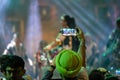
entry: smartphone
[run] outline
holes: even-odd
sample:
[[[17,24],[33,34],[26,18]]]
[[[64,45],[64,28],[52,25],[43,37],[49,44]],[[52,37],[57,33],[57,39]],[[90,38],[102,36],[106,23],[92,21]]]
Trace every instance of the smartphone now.
[[[61,31],[62,35],[67,36],[76,36],[77,31],[75,30],[77,29],[66,28],[65,28],[61,29]]]

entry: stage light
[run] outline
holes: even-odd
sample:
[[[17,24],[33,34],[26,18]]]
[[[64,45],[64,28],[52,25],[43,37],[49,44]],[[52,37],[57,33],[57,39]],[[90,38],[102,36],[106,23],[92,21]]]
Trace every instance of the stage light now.
[[[31,0],[31,1],[28,17],[27,26],[26,30],[25,39],[26,53],[33,59],[34,59],[33,56],[37,51],[38,50],[39,42],[40,42],[42,33],[41,28],[41,20],[40,22],[41,17],[39,13],[39,9],[38,5],[39,7],[38,0]]]

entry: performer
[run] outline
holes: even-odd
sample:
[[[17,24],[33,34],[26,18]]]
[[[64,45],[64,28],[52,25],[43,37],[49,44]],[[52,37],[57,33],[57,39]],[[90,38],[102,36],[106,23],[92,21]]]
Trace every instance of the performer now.
[[[79,45],[81,42],[80,43],[79,38],[76,37],[78,36],[72,35],[67,36],[69,35],[66,36],[65,34],[64,36],[61,30],[63,30],[63,28],[70,29],[75,29],[76,31],[76,33],[80,30],[81,35],[84,37],[84,33],[83,32],[80,28],[81,27],[77,27],[75,21],[75,19],[74,18],[69,16],[70,15],[64,15],[62,16],[61,17],[61,22],[62,28],[58,34],[58,35],[55,40],[44,48],[44,49],[49,51],[50,50],[55,47],[58,46],[62,47],[64,49],[70,49],[76,52],[78,51]],[[85,64],[85,62],[86,62],[85,58],[86,56],[85,52],[83,52],[82,57],[85,59],[83,59]],[[85,66],[86,64],[83,65]]]
[[[47,46],[46,45],[45,49],[50,50],[50,49],[55,47],[59,45],[60,46],[64,49],[71,49],[75,51],[76,53],[78,49],[78,47],[80,43],[77,37],[75,36],[73,36],[69,35],[71,36],[66,36],[62,34],[62,32],[63,28],[70,29],[76,29],[76,27],[79,28],[76,26],[75,19],[74,18],[69,16],[70,15],[65,15],[61,16],[61,23],[62,27],[59,33],[58,34],[58,35],[54,41]]]

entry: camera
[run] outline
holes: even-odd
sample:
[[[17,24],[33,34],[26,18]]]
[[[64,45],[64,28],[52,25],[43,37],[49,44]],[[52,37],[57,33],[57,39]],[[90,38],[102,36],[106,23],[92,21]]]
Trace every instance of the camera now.
[[[75,30],[77,29],[66,28],[65,28],[61,29],[61,31],[62,35],[67,36],[76,36],[77,31]]]

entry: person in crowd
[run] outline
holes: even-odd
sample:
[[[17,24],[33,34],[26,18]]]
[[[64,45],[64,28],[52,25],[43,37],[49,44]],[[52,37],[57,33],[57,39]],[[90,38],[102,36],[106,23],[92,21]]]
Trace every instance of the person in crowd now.
[[[7,55],[5,54],[10,55],[17,55],[23,58],[26,56],[25,53],[25,49],[22,42],[21,43],[20,37],[18,33],[14,33],[13,36],[13,37],[10,43],[8,44],[6,49],[4,50],[3,55]]]
[[[25,74],[26,71],[24,67],[25,67],[25,63],[23,59],[21,57],[14,55],[1,55],[0,58],[0,69],[3,75],[3,76],[0,80],[32,80],[30,76],[26,75]]]
[[[79,47],[78,52],[76,52],[73,50],[68,49],[64,49],[57,54],[57,56],[55,56],[51,65],[50,65],[45,73],[46,74],[43,74],[42,80],[50,80],[52,78],[53,74],[53,73],[55,69],[55,67],[60,74],[62,79],[63,80],[88,80],[88,76],[87,72],[85,68],[85,65],[82,63],[85,63],[83,59],[84,59],[82,55],[85,51],[86,47],[85,49],[85,41],[84,36],[80,29],[79,30],[77,36],[78,40],[79,38],[80,43]]]
[[[110,70],[111,68],[112,70],[110,71],[113,71],[115,73],[116,70],[119,69],[120,63],[119,65],[120,61],[120,58],[119,60],[120,54],[120,18],[119,16],[116,20],[116,27],[109,36],[108,41],[106,46],[106,50],[103,54],[103,58],[101,62],[102,62],[101,65],[102,66]]]
[[[35,66],[34,71],[35,69],[34,74],[36,79],[40,78],[39,79],[41,78],[42,68],[43,67],[47,65],[47,59],[46,61],[47,57],[46,59],[46,54],[43,48],[45,48],[43,47],[47,45],[47,42],[43,40],[41,40],[39,44],[38,50],[37,51],[35,55],[34,54],[35,60]]]
[[[44,50],[44,48],[47,44],[47,42],[45,41],[40,41],[38,50],[34,56],[36,60],[36,62],[39,68],[43,65],[45,64],[41,62],[43,61],[41,60],[46,60],[46,54]]]
[[[25,66],[27,70],[27,73],[32,73],[32,69],[33,65],[32,67],[32,61],[30,57],[29,58],[25,51],[25,48],[20,38],[20,37],[19,33],[15,33],[14,32],[13,37],[11,41],[7,46],[2,55],[16,55],[21,57],[21,59],[22,57],[25,62]]]
[[[101,67],[98,67],[97,70],[99,71],[104,75],[105,79],[110,76],[111,76],[113,75],[109,72],[111,71],[109,71],[105,68]]]
[[[92,70],[89,75],[89,80],[119,80],[119,77],[114,74],[113,74],[109,71],[106,69],[102,67],[98,67],[100,68],[94,69]]]
[[[89,74],[89,80],[105,80],[105,78],[102,72],[96,69],[93,69]]]

